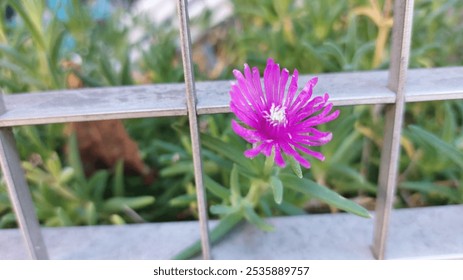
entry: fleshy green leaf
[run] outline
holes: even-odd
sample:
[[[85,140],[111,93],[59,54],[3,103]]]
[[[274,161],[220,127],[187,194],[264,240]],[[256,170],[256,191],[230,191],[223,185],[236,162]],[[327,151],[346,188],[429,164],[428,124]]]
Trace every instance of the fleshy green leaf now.
[[[0,44],[0,52],[10,59],[10,61],[13,60],[14,64],[21,68],[26,69],[30,72],[30,71],[34,69],[35,65],[32,65],[24,56],[24,54],[22,54],[12,47],[8,45],[2,44]]]
[[[230,191],[226,188],[224,187],[208,176],[206,175],[204,175],[204,184],[207,190],[208,190],[213,194],[225,200],[229,199],[230,195]]]
[[[239,180],[238,171],[236,165],[234,165],[231,172],[230,179],[230,184],[232,200],[232,201],[235,205],[241,196]]]
[[[196,194],[185,194],[173,198],[169,201],[169,205],[176,207],[183,207],[188,205],[191,203],[196,201]]]
[[[299,162],[296,161],[293,157],[289,157],[288,160],[290,163],[290,165],[295,175],[300,178],[303,178],[303,176],[301,168]]]
[[[56,216],[58,219],[61,227],[62,226],[69,226],[73,225],[71,218],[69,216],[62,207],[59,207],[55,209]]]
[[[282,203],[276,206],[282,211],[282,212],[288,215],[301,215],[306,214],[303,209],[300,208],[302,207],[298,207],[288,202],[284,201],[282,201]]]
[[[113,186],[114,196],[124,196],[125,191],[124,186],[124,164],[123,160],[119,160],[116,164],[114,173],[114,177]]]
[[[134,209],[137,209],[142,208],[151,204],[155,201],[154,197],[150,196],[141,196],[139,197],[115,197],[108,200],[104,203],[104,208],[106,211],[113,212],[118,212],[123,210],[127,207]]]
[[[237,208],[224,205],[212,205],[210,208],[211,213],[218,215],[228,215],[237,212],[238,209]]]
[[[426,131],[420,127],[411,125],[409,128],[415,135],[419,136],[421,140],[435,149],[441,154],[451,160],[461,168],[463,168],[463,153],[457,149],[457,148],[442,140],[433,134]]]
[[[86,180],[79,151],[76,133],[74,132],[69,136],[68,141],[68,147],[69,147],[67,155],[68,157],[68,161],[71,167],[73,168],[76,180],[82,185],[84,184]]]
[[[256,168],[249,159],[245,158],[242,151],[236,148],[232,145],[226,143],[219,139],[210,136],[202,133],[201,138],[202,143],[209,149],[214,151],[220,154],[229,159],[235,163],[241,166],[246,171],[254,175],[258,174]]]
[[[214,243],[221,239],[226,234],[231,230],[243,219],[243,215],[240,210],[240,212],[225,216],[224,218],[220,220],[219,224],[212,230],[210,235],[211,243]],[[184,259],[189,259],[193,257],[198,254],[201,250],[201,244],[199,240],[195,242],[195,243],[181,251],[181,252],[174,256],[173,259],[181,260]]]
[[[105,77],[109,84],[110,85],[114,86],[119,84],[118,79],[116,75],[113,70],[110,59],[105,53],[101,53],[100,60],[100,65],[102,72],[103,76]]]
[[[283,199],[283,185],[281,181],[278,177],[274,176],[271,176],[270,180],[270,184],[273,192],[274,199],[277,204],[281,204],[281,203]]]
[[[103,197],[108,184],[109,173],[105,170],[100,170],[93,174],[92,176],[88,181],[86,185],[88,193],[91,193],[93,198],[95,201],[99,201],[103,200]]]
[[[253,224],[263,231],[273,231],[274,227],[268,223],[256,213],[251,205],[248,205],[244,206],[244,213],[247,220],[252,224]]]
[[[342,180],[346,185],[349,184],[351,185],[346,188],[343,188],[343,190],[348,191],[354,191],[363,190],[371,192],[376,193],[377,189],[376,186],[367,181],[364,177],[360,172],[349,166],[341,164],[333,164],[331,169],[334,173],[338,174],[336,180]],[[340,190],[337,188],[338,192]]]
[[[456,189],[452,189],[448,187],[442,186],[437,185],[430,182],[402,182],[399,186],[399,188],[411,190],[416,191],[423,192],[427,194],[437,194],[446,198],[455,203],[458,203],[458,192]]]
[[[95,204],[92,202],[88,202],[85,207],[85,217],[87,225],[96,225],[98,220],[98,215],[96,211]]]
[[[131,74],[131,67],[130,63],[131,63],[129,55],[126,55],[123,63],[123,67],[120,74],[121,76],[120,78],[122,86],[123,85],[130,85],[134,84]]]
[[[335,192],[310,180],[298,178],[292,175],[287,174],[283,174],[279,176],[285,187],[298,191],[311,196],[325,202],[330,205],[335,207],[357,215],[363,217],[371,218],[371,216],[367,210],[363,207],[350,200],[346,199]]]
[[[114,214],[110,216],[110,220],[112,224],[117,225],[122,225],[126,224],[125,220],[120,216],[116,214]]]
[[[262,199],[258,205],[259,209],[260,209],[264,216],[270,217],[273,216],[271,207],[269,205],[268,201],[264,199]]]
[[[163,177],[170,177],[185,174],[194,172],[193,171],[193,163],[190,161],[180,161],[171,166],[164,168],[160,171],[160,175]]]
[[[61,172],[59,176],[58,184],[65,184],[69,182],[74,176],[74,169],[70,167],[64,167]]]
[[[9,213],[2,215],[2,217],[0,219],[0,228],[5,228],[5,227],[14,225],[16,222],[16,216],[14,213],[10,212]]]
[[[31,33],[32,37],[37,45],[42,50],[46,50],[46,45],[40,28],[40,17],[42,13],[43,9],[41,1],[25,1],[27,2],[20,1],[16,1],[10,0],[9,3],[13,8],[20,16]]]

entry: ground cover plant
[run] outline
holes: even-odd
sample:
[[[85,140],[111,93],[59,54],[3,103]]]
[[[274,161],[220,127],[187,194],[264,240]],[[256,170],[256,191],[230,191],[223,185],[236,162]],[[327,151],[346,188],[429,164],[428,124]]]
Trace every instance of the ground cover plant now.
[[[188,220],[197,218],[188,124],[186,117],[171,118],[137,119],[109,123],[30,126],[14,128],[14,132],[40,221],[47,226],[85,225]],[[176,25],[170,20],[154,25],[148,14],[131,14],[129,3],[114,6],[106,13],[96,16],[92,4],[82,5],[80,1],[68,1],[62,17],[48,1],[10,1],[0,2],[0,89],[8,94],[56,89],[176,82],[184,80],[177,41]],[[195,73],[198,80],[232,79],[232,69],[241,69],[244,63],[264,68],[269,56],[286,67],[296,68],[302,73],[312,73],[387,69],[392,21],[392,1],[333,1],[255,1],[233,0],[234,14],[217,25],[210,25],[211,11],[205,11],[193,20],[193,26],[204,31],[194,42]],[[461,168],[463,164],[463,102],[457,101],[410,103],[406,109],[396,207],[410,207],[463,202]],[[304,178],[329,188],[370,209],[374,208],[383,126],[383,106],[339,107],[341,117],[320,127],[324,130],[333,132],[333,140],[319,149],[326,157],[324,162],[311,161],[311,169],[301,169]],[[463,3],[457,0],[437,1],[416,0],[410,67],[462,66],[463,38],[462,30]],[[234,134],[230,126],[232,114],[201,116],[201,125],[208,203],[214,210],[209,214],[216,219],[225,213],[220,207],[228,198],[228,188],[233,178],[233,163],[218,147],[226,143],[247,144]],[[286,215],[340,211],[307,193],[286,189],[282,204],[271,204],[272,197],[265,198],[256,211],[261,216]],[[87,149],[109,139],[90,131],[104,131],[108,127],[117,127],[117,144],[135,153],[126,154]],[[16,223],[4,184],[0,188],[0,228],[15,227]],[[132,31],[141,30],[142,36],[132,37]]]

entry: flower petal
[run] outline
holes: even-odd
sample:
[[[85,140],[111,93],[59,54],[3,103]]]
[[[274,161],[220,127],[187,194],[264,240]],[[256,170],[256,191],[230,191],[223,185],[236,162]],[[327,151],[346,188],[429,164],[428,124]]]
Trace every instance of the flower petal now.
[[[234,120],[233,119],[231,123],[233,131],[238,135],[250,143],[256,143],[260,141],[261,141],[261,139],[259,135],[256,131],[248,129],[245,128],[240,125]]]
[[[266,67],[264,71],[264,86],[267,103],[267,108],[264,108],[268,110],[270,108],[271,104],[274,104],[274,81],[274,63],[273,59],[269,58],[267,61],[267,63]]]
[[[297,69],[295,69],[291,78],[291,80],[290,85],[288,89],[288,93],[286,95],[284,103],[284,107],[289,108],[292,103],[296,92],[297,92],[298,86],[298,73]]]
[[[303,146],[296,143],[293,143],[294,147],[295,147],[305,153],[309,155],[322,161],[324,161],[325,157],[322,153],[315,151],[309,149]]]
[[[277,102],[278,104],[282,104],[284,103],[283,101],[285,97],[285,90],[286,86],[289,76],[289,71],[285,68],[284,68],[281,74],[279,82],[279,88],[277,96]]]
[[[252,70],[252,81],[255,89],[256,89],[258,96],[259,99],[263,105],[262,109],[263,108],[265,108],[265,105],[267,101],[265,94],[263,93],[262,86],[260,78],[260,74],[258,69],[257,67],[253,67]]]
[[[258,95],[250,84],[253,81],[248,82],[245,78],[241,72],[235,69],[233,72],[237,80],[240,93],[245,98],[246,102],[247,103],[252,105],[254,111],[258,112],[262,111],[257,101],[258,98],[256,98]]]
[[[232,87],[230,93],[231,100],[230,109],[242,123],[233,120],[231,124],[235,133],[254,146],[244,152],[246,157],[252,158],[261,153],[269,158],[274,152],[274,163],[283,168],[286,164],[282,153],[292,157],[306,168],[310,168],[311,164],[302,154],[306,154],[320,160],[324,160],[323,154],[317,151],[311,150],[310,147],[323,145],[332,140],[332,133],[318,130],[316,126],[336,119],[339,115],[339,109],[332,112],[333,104],[329,100],[329,94],[312,97],[313,89],[318,81],[317,77],[310,79],[305,85],[301,92],[297,94],[298,88],[298,72],[296,68],[291,77],[288,88],[289,71],[284,67],[281,71],[279,66],[273,59],[269,58],[263,74],[263,85],[258,68],[251,68],[245,63],[243,73],[237,70],[233,72],[237,81]]]
[[[310,162],[308,161],[304,158],[288,144],[283,142],[284,143],[280,143],[281,145],[282,150],[288,155],[293,156],[295,160],[297,160],[300,164],[306,168],[310,168],[311,166]]]
[[[245,151],[244,154],[245,156],[249,158],[253,158],[257,156],[262,151],[265,146],[261,144],[254,147]]]
[[[237,106],[233,103],[231,103],[230,106],[230,110],[234,113],[237,118],[247,125],[254,128],[258,127],[258,121],[253,113],[245,110],[242,110]]]
[[[296,98],[296,99],[290,107],[289,110],[293,113],[298,113],[301,108],[305,108],[307,107],[311,109],[314,106],[309,106],[310,102],[315,102],[311,99],[313,91],[313,88],[316,84],[319,78],[315,77],[310,80],[306,84],[303,89]],[[314,100],[318,100],[316,97]],[[319,100],[322,101],[323,99]]]
[[[275,160],[274,158],[274,160],[276,164],[282,168],[284,168],[286,165],[282,155],[280,149],[279,145],[274,145]]]

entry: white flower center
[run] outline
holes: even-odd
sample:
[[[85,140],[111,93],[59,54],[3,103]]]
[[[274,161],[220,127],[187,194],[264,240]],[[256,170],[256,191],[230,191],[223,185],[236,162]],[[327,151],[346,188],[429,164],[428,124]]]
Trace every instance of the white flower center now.
[[[269,111],[270,112],[265,112],[264,115],[265,119],[269,121],[272,126],[275,126],[283,124],[285,127],[287,123],[286,114],[285,109],[286,111],[286,107],[281,105],[275,106],[274,102],[272,105]]]

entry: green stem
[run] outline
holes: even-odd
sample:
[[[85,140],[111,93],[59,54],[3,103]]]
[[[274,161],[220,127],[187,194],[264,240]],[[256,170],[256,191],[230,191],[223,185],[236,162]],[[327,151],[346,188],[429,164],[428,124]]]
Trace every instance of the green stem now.
[[[274,163],[274,154],[273,151],[271,157],[266,157],[263,170],[263,175],[262,179],[252,179],[251,184],[248,194],[246,195],[246,199],[255,207],[259,201],[261,197],[267,190],[269,186],[269,181],[273,171]]]
[[[260,179],[252,179],[251,184],[248,194],[246,195],[246,199],[255,207],[258,203],[263,194],[268,190],[269,186],[270,178],[273,174],[278,173],[279,169],[274,170],[274,154],[272,151],[272,156],[266,157],[263,170],[263,177]]]
[[[238,212],[236,213],[230,214],[221,219],[219,223],[211,232],[211,243],[213,244],[218,241],[237,225],[243,218],[242,212]],[[190,259],[196,255],[201,251],[201,242],[198,240],[193,244],[185,249],[181,252],[173,257],[173,259],[178,260]]]
[[[246,200],[247,200],[253,205],[255,205],[258,201],[261,195],[261,189],[260,185],[257,181],[253,181],[251,184],[248,194],[246,196]]]
[[[274,158],[275,156],[273,151],[271,155],[272,156],[266,157],[264,165],[264,167],[263,171],[264,177],[266,177],[270,175],[274,166]]]
[[[251,204],[253,208],[258,204],[262,196],[270,187],[269,181],[273,171],[274,163],[274,155],[266,158],[263,171],[264,178],[268,180],[256,179],[252,180],[248,194],[246,196],[246,200]],[[219,223],[211,232],[211,243],[213,244],[219,240],[235,227],[238,223],[244,219],[244,213],[241,211],[227,215],[221,219]],[[199,240],[172,258],[177,260],[184,259],[189,259],[198,254],[201,250],[201,243]],[[236,175],[236,182],[232,184],[238,186],[237,173]],[[232,169],[237,172],[236,168]]]

